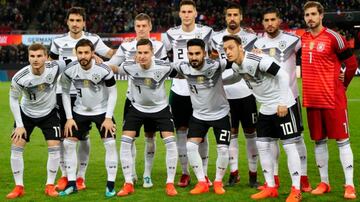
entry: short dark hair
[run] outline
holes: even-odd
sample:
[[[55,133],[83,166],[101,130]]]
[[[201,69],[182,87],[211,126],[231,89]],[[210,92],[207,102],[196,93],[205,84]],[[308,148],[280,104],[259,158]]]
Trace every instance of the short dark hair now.
[[[78,48],[78,47],[89,46],[91,49],[91,51],[94,51],[95,49],[94,45],[90,40],[86,39],[81,39],[76,43],[75,50],[79,49]]]
[[[38,43],[34,43],[32,44],[28,47],[28,51],[32,51],[43,50],[46,56],[47,54],[47,48],[42,44]]]
[[[316,7],[319,13],[319,14],[323,14],[324,12],[324,8],[320,2],[314,1],[308,1],[308,3],[307,1],[303,7],[304,12],[307,9],[312,7]]]
[[[241,7],[236,4],[232,3],[231,3],[229,4],[228,4],[224,10],[224,14],[226,14],[227,10],[230,9],[238,9],[240,14],[242,14],[242,12],[243,12]]]
[[[138,14],[135,18],[135,21],[141,21],[146,20],[150,23],[148,24],[151,24],[151,17],[148,15],[144,13],[142,13]]]
[[[67,19],[68,21],[70,14],[77,14],[81,16],[82,16],[84,21],[86,20],[86,13],[84,8],[82,7],[71,7],[67,12],[66,20]]]
[[[153,45],[151,41],[148,39],[141,39],[136,43],[136,47],[143,45],[149,45],[151,49],[153,49]]]
[[[192,38],[194,39],[190,39],[187,43],[187,48],[189,48],[191,46],[200,46],[201,48],[201,49],[205,50],[205,43],[202,39],[196,38]]]
[[[274,7],[267,7],[269,8],[265,8],[262,13],[262,19],[264,19],[264,17],[266,14],[275,13],[276,15],[276,17],[280,17],[280,13],[278,9]]]
[[[235,35],[227,35],[223,36],[223,42],[230,41],[228,40],[233,40],[239,45],[243,44],[242,43],[241,38],[239,36]]]
[[[192,5],[196,10],[196,3],[194,1],[190,0],[183,0],[180,2],[179,9],[184,5]]]

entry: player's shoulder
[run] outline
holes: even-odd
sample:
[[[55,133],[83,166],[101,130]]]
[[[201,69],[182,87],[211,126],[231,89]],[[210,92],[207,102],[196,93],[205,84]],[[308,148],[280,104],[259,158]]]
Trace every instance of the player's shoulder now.
[[[168,34],[172,34],[177,33],[182,31],[180,24],[179,26],[175,26],[168,29],[166,33]]]
[[[286,31],[282,31],[282,32],[284,35],[286,37],[298,39],[301,38],[299,36],[291,32]]]
[[[153,46],[157,47],[158,45],[159,47],[164,45],[163,42],[159,41],[160,40],[150,39],[151,43],[152,41]]]
[[[123,64],[125,66],[133,66],[138,64],[133,60],[125,60]]]
[[[155,65],[164,66],[169,66],[170,64],[168,61],[157,59],[154,60]]]
[[[31,69],[30,65],[28,65],[24,67],[17,72],[15,74],[12,79],[13,81],[18,82],[21,78],[25,78],[26,76],[30,74],[30,67]]]
[[[66,69],[65,67],[64,72],[70,71],[74,68],[79,65],[79,64],[78,60],[75,60],[66,65]]]
[[[214,37],[213,35],[212,40],[218,43],[222,41],[222,39],[226,34],[226,29],[224,29],[214,34]]]
[[[49,68],[50,69],[54,68],[58,68],[60,64],[60,61],[56,60],[52,61],[46,61],[45,64],[45,68]]]
[[[84,36],[89,37],[100,38],[100,36],[94,33],[86,32],[84,32]]]
[[[218,60],[214,60],[209,58],[205,58],[204,63],[207,65],[213,66],[219,64]]]
[[[263,59],[266,58],[267,58],[265,54],[256,54],[251,52],[245,51],[245,58],[249,60],[253,60],[259,62]]]
[[[253,32],[246,28],[241,28],[241,31],[237,34],[240,36],[246,36],[257,37],[257,35]]]
[[[341,34],[336,31],[329,28],[325,28],[325,29],[324,33],[328,35],[328,37],[335,39],[340,42],[342,41],[342,38],[344,38]]]
[[[68,37],[69,34],[67,33],[63,33],[65,34],[62,34],[53,38],[54,42],[55,41],[63,40],[63,39]]]
[[[108,73],[110,73],[112,71],[110,67],[104,63],[99,63],[101,64],[94,64],[102,70],[104,70]]]
[[[132,41],[124,42],[118,47],[120,47],[125,50],[129,50],[133,49],[131,50],[136,50],[136,45],[137,41],[133,40]]]

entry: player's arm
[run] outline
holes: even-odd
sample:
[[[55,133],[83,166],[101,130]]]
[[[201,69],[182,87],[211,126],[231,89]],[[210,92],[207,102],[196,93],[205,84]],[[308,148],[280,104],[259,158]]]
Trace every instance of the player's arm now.
[[[109,66],[113,71],[115,74],[120,72],[118,71],[120,65],[123,64],[126,58],[125,59],[125,54],[122,49],[120,45],[116,52],[111,58],[110,60],[105,62],[105,64]]]
[[[50,51],[48,59],[51,60],[58,60],[59,58],[59,51],[57,47],[56,42],[53,40],[50,47]]]
[[[20,140],[24,134],[26,138],[26,131],[24,127],[21,115],[20,108],[19,99],[21,95],[21,87],[13,80],[11,84],[10,93],[9,99],[11,111],[12,111],[15,121],[16,127],[12,134],[12,139],[15,143],[16,142]]]
[[[105,129],[105,136],[106,138],[108,132],[109,133],[114,137],[115,133],[115,127],[113,122],[112,119],[114,111],[116,105],[117,95],[116,81],[115,80],[114,75],[111,71],[108,76],[105,79],[105,84],[107,88],[109,96],[108,99],[107,104],[107,108],[104,122],[102,123],[101,128],[100,130]]]
[[[71,82],[72,82],[70,77],[64,72],[61,77],[60,82],[60,84],[62,88],[62,100],[67,121],[66,122],[64,129],[64,133],[65,137],[73,136],[72,130],[73,126],[77,131],[77,125],[73,118],[72,113],[71,105],[70,90]]]
[[[344,75],[344,86],[347,88],[355,74],[358,67],[358,63],[356,58],[351,49],[352,48],[348,48],[342,52],[338,54],[339,59],[345,63],[346,69]]]

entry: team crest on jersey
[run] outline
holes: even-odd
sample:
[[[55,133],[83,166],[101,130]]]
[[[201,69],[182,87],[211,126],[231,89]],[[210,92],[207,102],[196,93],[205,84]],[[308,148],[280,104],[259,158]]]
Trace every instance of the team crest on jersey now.
[[[275,48],[271,48],[269,51],[269,55],[272,57],[274,57],[276,53],[276,49]]]
[[[161,80],[162,76],[162,72],[160,71],[155,71],[154,74],[154,80],[158,82],[159,81]]]
[[[52,74],[48,74],[45,78],[45,80],[49,83],[51,83],[53,80],[53,75]]]
[[[286,41],[280,41],[279,44],[279,48],[282,50],[286,48]]]
[[[247,43],[248,43],[247,38],[243,37],[241,37],[242,46],[245,47]]]
[[[206,76],[207,77],[209,78],[210,77],[214,74],[214,70],[210,69],[206,70],[204,73]],[[208,63],[206,64],[213,64],[213,61],[209,60],[205,61]]]
[[[100,75],[98,74],[93,74],[92,76],[92,80],[96,82],[98,82],[100,79]]]
[[[199,84],[203,84],[205,81],[205,77],[203,76],[197,76],[196,78],[196,82]]]
[[[200,31],[199,33],[197,33],[195,34],[195,38],[199,38],[198,39],[202,38],[202,35]]]
[[[317,52],[322,52],[325,48],[325,43],[321,42],[317,45]]]

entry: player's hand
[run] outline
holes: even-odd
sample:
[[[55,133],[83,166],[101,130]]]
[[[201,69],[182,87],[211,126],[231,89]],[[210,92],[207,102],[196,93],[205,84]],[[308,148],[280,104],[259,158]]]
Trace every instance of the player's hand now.
[[[104,128],[105,130],[105,138],[106,138],[108,133],[110,133],[113,138],[114,138],[116,129],[116,127],[111,118],[105,118],[105,119],[101,126],[100,130],[101,132]]]
[[[251,52],[257,54],[263,54],[263,51],[260,49],[254,48],[254,50],[253,48]]]
[[[341,71],[338,78],[340,81],[344,82],[345,77],[345,73]]]
[[[251,33],[256,34],[256,32],[250,27],[245,27],[244,30]]]
[[[77,131],[78,129],[76,122],[75,123],[74,119],[67,119],[64,129],[64,134],[65,138],[68,137],[72,137],[73,135],[73,131],[72,133],[73,126]]]
[[[277,115],[280,117],[285,117],[287,115],[288,111],[288,110],[287,106],[279,105],[277,109]]]
[[[94,53],[93,59],[94,59],[96,64],[100,64],[104,62],[102,58],[101,58],[95,54]]]
[[[24,135],[26,139],[27,136],[26,131],[24,127],[16,127],[13,132],[11,138],[11,140],[15,143],[19,142],[22,138],[23,134]]]

